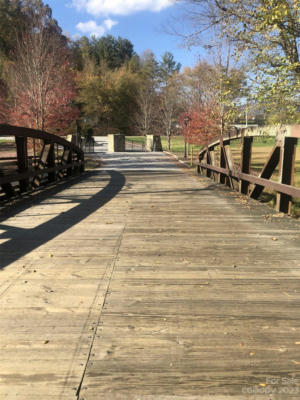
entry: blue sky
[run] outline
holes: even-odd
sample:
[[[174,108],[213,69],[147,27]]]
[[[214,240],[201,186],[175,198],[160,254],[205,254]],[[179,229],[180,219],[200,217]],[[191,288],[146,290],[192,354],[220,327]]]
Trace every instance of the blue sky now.
[[[193,66],[197,62],[199,54],[201,50],[196,48],[189,50],[180,47],[181,42],[180,38],[166,33],[167,28],[173,18],[179,16],[181,11],[178,6],[173,4],[173,0],[44,0],[51,8],[53,12],[53,16],[58,22],[63,31],[69,33],[70,37],[75,37],[84,35],[89,36],[93,33],[99,37],[103,35],[110,34],[129,39],[133,44],[136,52],[140,54],[147,49],[151,49],[155,54],[158,59],[165,51],[169,51],[173,53],[176,60],[184,66]]]

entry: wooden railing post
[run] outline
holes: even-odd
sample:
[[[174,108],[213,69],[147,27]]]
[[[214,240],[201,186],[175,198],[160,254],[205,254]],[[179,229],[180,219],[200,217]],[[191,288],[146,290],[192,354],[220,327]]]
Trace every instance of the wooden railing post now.
[[[222,168],[226,168],[226,162],[224,150],[224,144],[222,139],[221,137],[220,144],[220,153],[219,166]],[[221,173],[219,175],[219,180],[218,178],[219,183],[225,184],[226,180],[226,175]]]
[[[279,169],[279,183],[290,185],[293,185],[294,178],[295,156],[296,154],[297,138],[285,137],[282,145],[281,150]],[[292,204],[291,200],[291,196],[281,193],[277,193],[276,198],[276,210],[282,212],[286,213],[290,213]]]
[[[212,164],[211,155],[209,149],[207,149],[206,156],[206,163],[210,165]],[[207,177],[211,177],[211,171],[210,169],[206,169],[206,175]]]
[[[230,141],[228,141],[224,143],[224,152],[226,167],[228,172],[228,176],[226,178],[226,183],[231,189],[235,189],[234,188],[233,182],[231,174],[233,170],[234,166],[234,163],[230,147]]]
[[[16,148],[17,154],[17,158],[18,172],[22,173],[28,171],[28,160],[27,141],[27,137],[15,137]],[[29,179],[21,179],[19,182],[20,188],[20,192],[25,192],[28,190],[29,184]]]
[[[251,163],[252,149],[253,137],[246,137],[244,136],[242,140],[241,162],[241,172],[244,173],[249,174],[250,172]],[[248,194],[249,190],[249,182],[244,180],[240,180],[239,185],[239,189],[240,193],[244,194]]]
[[[214,149],[210,151],[210,155],[211,163],[212,166],[216,166],[215,153]],[[214,181],[216,181],[217,175],[215,171],[212,171],[212,176]]]

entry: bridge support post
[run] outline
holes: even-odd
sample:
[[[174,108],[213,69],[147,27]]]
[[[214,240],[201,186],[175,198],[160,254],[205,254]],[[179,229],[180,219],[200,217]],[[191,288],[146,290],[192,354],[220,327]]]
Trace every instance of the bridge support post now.
[[[277,144],[276,144],[271,153],[267,161],[264,166],[262,171],[259,176],[260,178],[269,179],[272,175],[280,160],[281,147]],[[264,186],[255,183],[254,187],[250,193],[250,197],[254,199],[257,199],[263,191],[264,190]]]
[[[220,162],[219,166],[222,168],[226,168],[226,163],[225,154],[224,150],[223,141],[220,141]],[[218,182],[222,184],[225,184],[226,180],[226,175],[220,172]]]
[[[297,138],[289,137],[285,137],[281,148],[279,168],[279,182],[283,184],[293,185],[294,181],[294,170],[296,151],[297,142]],[[291,213],[291,204],[292,206],[291,196],[281,193],[277,193],[276,198],[276,210],[282,212],[287,213]]]
[[[55,157],[54,144],[51,144],[48,155],[48,161],[47,163],[50,168],[55,167]],[[54,171],[48,173],[48,181],[51,182],[55,182],[56,180],[56,172]]]
[[[212,151],[209,151],[211,163],[212,166],[216,166],[215,150],[210,150]],[[215,182],[217,178],[217,173],[213,171],[212,172],[212,177]]]
[[[15,139],[17,155],[17,159],[18,171],[20,173],[28,171],[28,161],[27,142],[27,138],[25,137],[17,137],[16,135]],[[20,188],[20,192],[26,192],[28,188],[29,184],[29,179],[21,179],[19,182]]]
[[[250,172],[252,149],[253,137],[246,137],[244,136],[242,141],[241,162],[241,172],[244,173],[249,174]],[[240,180],[239,185],[239,189],[240,193],[247,195],[249,191],[249,182],[244,180]]]
[[[211,165],[212,163],[212,159],[211,154],[209,150],[210,149],[207,149],[206,156],[206,163]],[[212,173],[210,169],[206,169],[206,176],[210,178],[211,177],[211,173]]]
[[[228,176],[226,178],[226,184],[232,189],[234,189],[234,186],[232,177],[231,172],[233,171],[234,165],[234,164],[230,147],[230,141],[227,141],[223,148],[226,166],[228,172]]]

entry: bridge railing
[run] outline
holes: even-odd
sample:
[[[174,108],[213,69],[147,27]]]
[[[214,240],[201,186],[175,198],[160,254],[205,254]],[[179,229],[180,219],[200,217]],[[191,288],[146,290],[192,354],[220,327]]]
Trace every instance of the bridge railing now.
[[[230,135],[215,140],[206,146],[199,154],[198,172],[204,173],[209,177],[234,189],[238,189],[241,193],[249,196],[254,199],[258,199],[265,188],[270,189],[276,192],[276,210],[285,213],[290,213],[291,210],[292,198],[300,198],[300,188],[293,186],[294,182],[295,160],[298,137],[300,137],[300,126],[290,126],[268,131],[268,136],[275,136],[275,144],[259,175],[254,174],[251,168],[252,146],[254,137],[264,135],[265,131],[258,129],[238,129]],[[241,156],[239,164],[235,163],[230,146],[231,141],[241,139]],[[278,182],[269,180],[277,167],[279,172],[279,178]]]
[[[59,136],[36,130],[6,125],[0,125],[0,139],[6,137],[12,137],[16,145],[4,151],[4,144],[0,145],[0,199],[9,198],[34,190],[47,183],[54,183],[62,179],[84,171],[84,153],[80,148]]]

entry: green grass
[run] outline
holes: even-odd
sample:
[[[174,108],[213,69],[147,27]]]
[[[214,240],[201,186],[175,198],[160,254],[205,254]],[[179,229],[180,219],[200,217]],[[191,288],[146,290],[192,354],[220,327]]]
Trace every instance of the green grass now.
[[[0,140],[0,144],[12,144],[14,141],[13,140],[1,139]]]
[[[175,154],[179,156],[179,157],[184,155],[184,138],[181,136],[175,136],[171,138],[171,147],[170,151]],[[126,140],[130,142],[132,141],[135,143],[141,144],[146,142],[146,138],[142,136],[126,136]],[[167,137],[163,136],[161,136],[161,140],[162,146],[164,151],[168,151],[168,141]],[[191,145],[190,148],[193,147],[194,154],[201,150],[202,146]]]
[[[126,136],[126,141],[133,142],[138,144],[142,144],[146,142],[146,138],[143,136]]]

